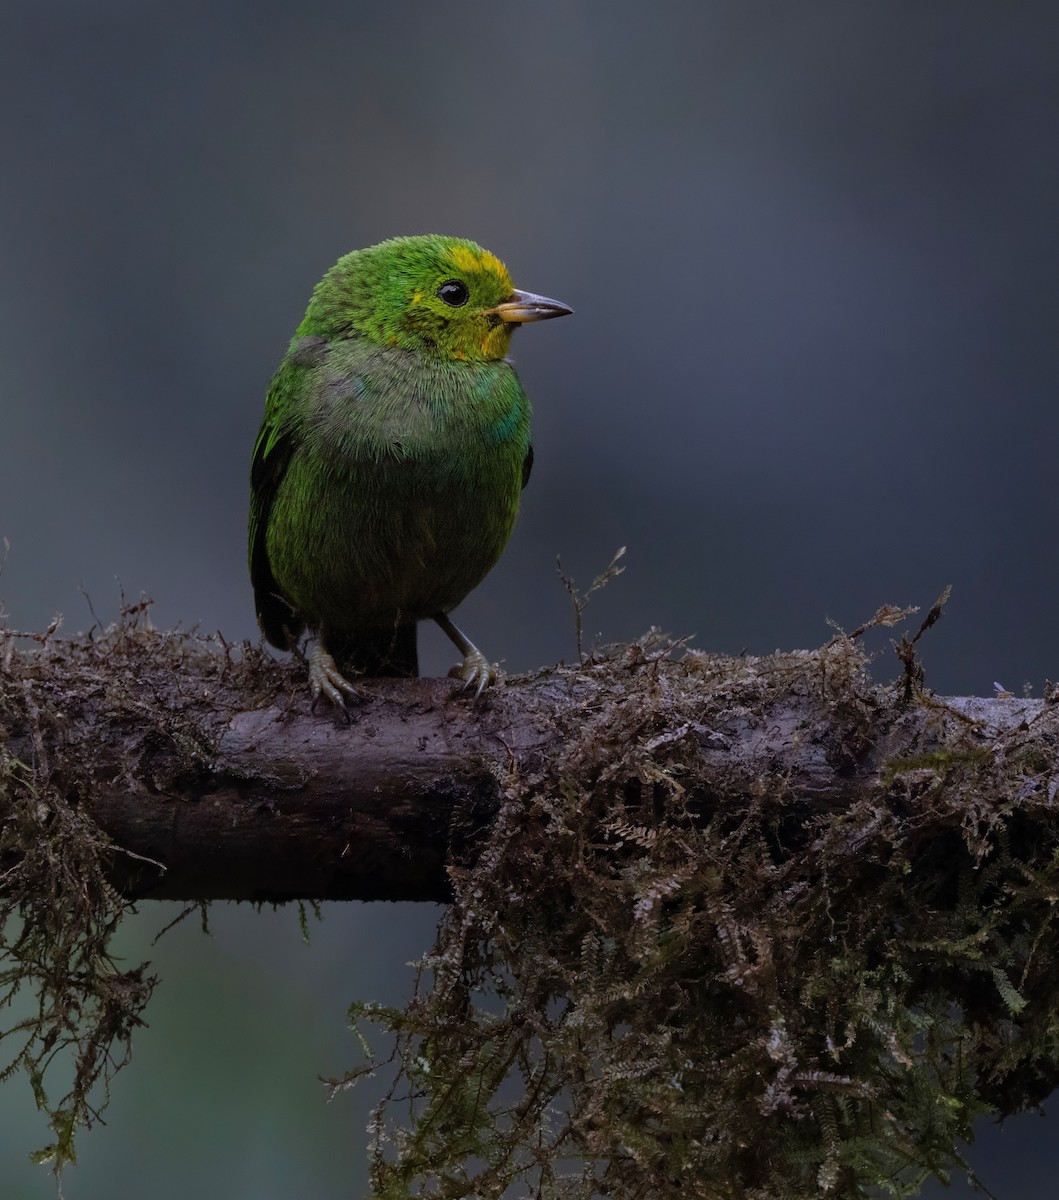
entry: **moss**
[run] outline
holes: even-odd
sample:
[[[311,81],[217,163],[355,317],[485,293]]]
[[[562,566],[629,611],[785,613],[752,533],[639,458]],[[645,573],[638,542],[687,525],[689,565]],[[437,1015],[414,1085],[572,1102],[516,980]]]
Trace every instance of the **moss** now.
[[[1036,1104],[1059,1082],[1059,956],[1053,910],[1059,890],[1059,840],[1049,795],[1055,760],[1020,728],[990,737],[920,692],[914,638],[900,643],[904,678],[892,688],[874,684],[857,638],[840,636],[821,649],[753,658],[683,653],[658,635],[522,681],[516,711],[553,718],[557,753],[489,763],[504,801],[474,863],[450,867],[454,893],[407,1009],[354,1005],[350,1018],[395,1034],[397,1078],[373,1122],[373,1192],[378,1198],[504,1196],[781,1200],[914,1194],[924,1177],[948,1178],[979,1114],[1005,1115]],[[0,630],[0,1006],[32,994],[33,1014],[0,1035],[6,1073],[25,1070],[55,1135],[40,1157],[72,1161],[76,1131],[95,1120],[156,982],[145,965],[117,965],[107,947],[129,904],[107,883],[121,854],[86,816],[102,739],[136,731],[163,786],[199,776],[213,756],[219,698],[245,708],[302,684],[255,648],[150,629],[146,608],[133,605],[111,629],[61,643],[51,630],[28,645]],[[846,788],[821,795],[790,777],[790,757],[768,750],[777,728]],[[927,730],[910,754],[899,733],[915,707]],[[558,685],[577,695],[577,705],[531,707]],[[503,741],[504,692],[481,718]],[[57,1062],[69,1064],[72,1085],[52,1096]],[[369,1055],[341,1084],[379,1068]]]
[[[1036,1103],[1059,1079],[1059,963],[1053,919],[1059,848],[1043,809],[1047,788],[1026,792],[1022,774],[1003,775],[1004,756],[1019,734],[1003,735],[987,754],[970,724],[942,749],[891,762],[874,787],[852,786],[842,804],[813,805],[766,756],[743,768],[736,752],[723,780],[708,764],[711,744],[753,742],[800,696],[810,715],[795,735],[821,748],[838,773],[879,748],[874,744],[908,712],[907,679],[890,689],[871,682],[865,656],[850,639],[839,638],[820,651],[736,659],[690,653],[675,663],[657,643],[622,648],[578,671],[587,702],[560,732],[567,748],[560,759],[504,777],[505,805],[476,866],[452,873],[457,896],[421,966],[416,997],[406,1010],[355,1009],[354,1022],[380,1025],[397,1036],[398,1077],[373,1122],[373,1195],[378,1198],[504,1196],[773,1200],[915,1194],[929,1175],[946,1181],[981,1114],[1002,1115]],[[1019,837],[1012,816],[1014,795],[1038,837]]]
[[[57,624],[41,635],[21,636],[0,627],[0,1011],[29,1011],[21,1020],[13,1017],[0,1029],[0,1080],[24,1071],[39,1107],[48,1114],[55,1139],[33,1156],[58,1170],[75,1159],[76,1131],[91,1125],[107,1102],[111,1077],[129,1061],[132,1037],[156,983],[147,963],[123,966],[108,952],[115,930],[132,906],[108,883],[115,857],[123,854],[89,818],[84,802],[92,792],[100,741],[121,731],[123,714],[166,752],[157,756],[169,772],[194,771],[209,755],[211,702],[182,688],[183,669],[194,659],[213,689],[243,696],[275,691],[282,669],[251,646],[234,653],[221,639],[161,633],[151,628],[147,601],[125,607],[115,625],[71,640],[56,638]],[[144,700],[144,680],[157,681],[156,695]]]
[[[886,763],[883,776],[885,785],[889,786],[897,776],[905,772],[922,771],[932,771],[943,773],[951,769],[966,766],[977,767],[988,762],[994,752],[988,747],[967,746],[958,750],[940,749],[902,758],[896,758]]]

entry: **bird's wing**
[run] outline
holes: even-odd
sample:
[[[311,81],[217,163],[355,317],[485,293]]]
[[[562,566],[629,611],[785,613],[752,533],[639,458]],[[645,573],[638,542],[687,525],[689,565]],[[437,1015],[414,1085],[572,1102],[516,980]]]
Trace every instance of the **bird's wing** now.
[[[528,483],[532,470],[534,459],[534,449],[532,443],[528,447],[522,469],[522,488],[524,489]]]
[[[296,425],[291,421],[290,391],[295,382],[292,375],[299,367],[286,361],[272,380],[266,400],[266,414],[255,444],[251,470],[251,492],[249,522],[249,566],[259,624],[267,639],[281,649],[292,648],[304,625],[281,594],[272,572],[267,551],[267,533],[272,503],[299,441]]]

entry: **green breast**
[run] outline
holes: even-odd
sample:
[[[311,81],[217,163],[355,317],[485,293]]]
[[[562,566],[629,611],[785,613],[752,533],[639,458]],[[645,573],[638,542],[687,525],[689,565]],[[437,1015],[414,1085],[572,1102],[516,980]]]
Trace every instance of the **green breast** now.
[[[268,557],[279,589],[310,624],[344,632],[392,626],[396,620],[420,619],[454,608],[494,565],[510,535],[518,509],[524,461],[529,448],[529,405],[512,368],[504,362],[466,364],[425,361],[406,351],[348,342],[329,346],[302,368],[297,387],[298,444],[272,505],[267,534]]]

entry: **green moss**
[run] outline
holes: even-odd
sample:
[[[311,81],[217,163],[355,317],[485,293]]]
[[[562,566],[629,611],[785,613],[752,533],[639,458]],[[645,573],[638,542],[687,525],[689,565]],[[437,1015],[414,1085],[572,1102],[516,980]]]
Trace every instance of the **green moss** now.
[[[990,747],[976,746],[968,746],[957,749],[938,749],[907,757],[893,759],[886,763],[883,774],[884,782],[887,787],[902,773],[923,770],[943,773],[954,768],[969,766],[974,767],[987,763],[994,752]]]

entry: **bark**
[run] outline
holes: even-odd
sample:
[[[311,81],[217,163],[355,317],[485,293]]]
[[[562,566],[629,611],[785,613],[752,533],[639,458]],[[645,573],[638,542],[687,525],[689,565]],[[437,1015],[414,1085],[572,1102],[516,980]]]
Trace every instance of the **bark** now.
[[[81,806],[121,851],[114,859],[112,881],[130,897],[191,900],[448,900],[448,868],[471,862],[511,780],[526,784],[544,764],[562,762],[573,744],[621,745],[636,711],[635,687],[684,688],[680,719],[669,727],[657,721],[647,733],[654,745],[679,740],[697,791],[713,805],[744,802],[762,779],[781,779],[802,818],[848,805],[854,796],[886,788],[894,761],[913,771],[918,755],[966,754],[969,735],[985,761],[990,744],[1021,729],[1020,748],[1054,758],[1056,707],[1042,700],[914,697],[902,703],[900,688],[876,688],[860,706],[856,736],[829,737],[827,721],[850,724],[839,703],[804,686],[774,687],[756,704],[718,705],[717,692],[739,661],[699,658],[691,669],[631,647],[604,667],[564,668],[501,684],[476,703],[448,680],[366,680],[348,725],[323,709],[313,713],[291,671],[265,701],[210,654],[182,654],[175,668],[170,642],[152,654],[146,634],[145,644],[123,660],[119,703],[113,707],[112,661],[101,655],[94,674],[66,669],[65,682],[55,682],[56,664],[71,661],[53,649],[34,658],[26,720],[8,715],[7,748],[63,784],[67,801]],[[712,699],[707,724],[687,720],[689,687]],[[46,696],[56,697],[64,719],[41,722],[34,717]],[[86,780],[70,769],[71,749],[91,767]],[[708,668],[712,661],[728,663],[727,674]]]

